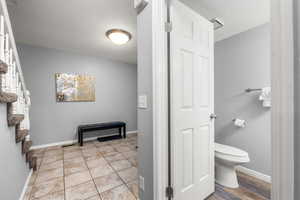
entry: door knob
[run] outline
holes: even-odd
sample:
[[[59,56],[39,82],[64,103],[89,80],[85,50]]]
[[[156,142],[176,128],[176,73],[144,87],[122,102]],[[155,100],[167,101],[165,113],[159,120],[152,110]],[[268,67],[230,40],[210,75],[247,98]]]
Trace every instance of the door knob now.
[[[216,119],[217,117],[217,115],[213,113],[210,114],[210,119],[213,120],[211,119]]]

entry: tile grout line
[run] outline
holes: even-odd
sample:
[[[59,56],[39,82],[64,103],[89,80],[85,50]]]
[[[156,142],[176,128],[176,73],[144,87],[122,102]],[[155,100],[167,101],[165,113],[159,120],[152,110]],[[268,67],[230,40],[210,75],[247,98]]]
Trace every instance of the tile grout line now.
[[[85,164],[89,173],[94,184],[96,190],[100,198],[100,200],[102,200],[102,198],[100,192],[98,190],[97,186],[93,177],[90,171],[90,169],[87,164],[87,160],[86,160],[82,151],[82,149],[79,150],[81,150],[81,154],[82,154],[84,160],[84,164]],[[93,146],[97,149],[97,153],[99,153],[97,148],[95,144],[93,142]]]
[[[87,170],[86,171],[88,171],[90,175],[95,186],[96,186],[95,181],[94,183],[93,178],[90,172],[90,169],[87,165],[86,160],[82,152],[83,148],[82,150],[79,146],[79,151],[80,151],[84,162],[84,166],[85,165]],[[72,187],[77,187],[77,186],[85,184],[91,181],[92,180],[87,180],[89,181],[82,182],[82,183],[71,186],[70,185],[70,189]],[[85,170],[84,171],[80,171],[69,174],[67,175],[71,175],[79,173],[85,172]],[[71,158],[67,158],[71,160],[72,159],[74,159],[78,157],[75,157]],[[97,189],[97,186],[96,188],[97,192],[100,196],[100,194]],[[87,197],[90,198],[92,197]]]
[[[99,153],[101,154],[103,158],[112,169],[114,173],[114,169],[110,164],[105,158],[105,155],[99,151],[98,147],[95,145],[98,152]],[[120,185],[117,186],[103,192],[102,193],[106,192],[107,191],[112,190],[120,186]],[[98,191],[96,183],[94,182],[95,183],[96,187],[97,190],[99,194],[101,199],[102,199],[102,196],[100,192]],[[104,146],[109,146],[113,148],[115,151],[114,147],[111,146],[111,144],[107,144]],[[123,182],[121,178],[119,177],[117,173],[116,173],[117,175],[121,180]],[[102,176],[98,177],[95,178],[97,178],[104,177]],[[92,176],[93,182],[94,180],[94,179]],[[100,147],[99,147],[100,149],[102,148]]]
[[[33,199],[32,198],[33,193],[33,189],[34,189],[37,177],[38,177],[40,168],[42,163],[44,159],[44,154],[45,156],[46,149],[45,149],[42,154],[41,161],[41,163],[37,166],[37,170],[36,173],[37,173],[35,178],[32,184],[32,186],[29,196],[29,200]]]
[[[63,182],[63,186],[64,186],[63,190],[56,191],[48,193],[38,198],[44,197],[48,195],[54,194],[62,191],[64,192],[64,196],[65,196],[64,175],[64,154],[63,147],[61,146],[57,146],[61,149],[58,150],[62,150],[62,159],[63,167],[62,165],[63,177],[62,175]],[[55,177],[48,179],[38,184],[42,184],[44,182],[50,181],[56,179],[61,178],[59,177]],[[50,171],[52,170],[56,170],[60,168],[55,168],[49,169],[42,171],[41,172],[39,167],[39,173],[42,172]],[[51,164],[57,162],[61,161],[60,160],[57,160],[47,163],[44,164]],[[47,152],[47,148],[45,148],[45,152],[43,157],[43,161],[45,158],[45,153]],[[42,163],[41,161],[40,168],[42,164]],[[51,149],[48,151],[52,151],[52,149]],[[55,150],[57,150],[56,148]],[[55,156],[57,156],[56,154]],[[50,157],[49,155],[48,157]],[[65,197],[64,198],[65,200]]]
[[[113,170],[113,174],[114,172],[119,178],[122,182],[123,183],[122,185],[126,185],[125,186],[134,197],[136,199],[137,199],[135,195],[133,193],[129,188],[125,181],[121,178],[117,172],[112,166],[108,160],[106,159],[104,154],[103,154],[99,151],[97,146],[95,145],[99,154],[100,152],[103,158],[112,169]],[[112,145],[113,144],[109,143],[104,145],[105,146],[109,146],[114,149],[117,153],[122,154],[123,157],[125,158],[123,159],[129,161],[132,166],[130,167],[134,167],[130,161],[124,156],[123,155],[122,153],[117,151]],[[121,185],[119,185],[117,186],[116,186],[106,191],[109,191],[121,186]],[[97,190],[99,193],[102,199],[101,194],[98,190],[97,188]],[[126,169],[122,169],[121,171],[124,170]],[[101,149],[101,145],[99,148]],[[130,168],[125,168],[128,169]],[[92,178],[94,179],[93,176]],[[98,178],[100,177],[95,177]],[[106,192],[105,190],[104,192]]]
[[[35,179],[34,184],[35,184],[39,174],[43,172],[44,172],[44,171],[40,171],[40,169],[45,158],[45,153],[47,152],[47,148],[45,148],[45,152],[43,153],[42,160],[38,168],[37,173],[38,173],[36,178]],[[37,198],[41,198],[51,194],[53,194],[61,191],[60,189],[59,191],[51,192],[43,195]],[[55,179],[60,177],[53,177],[55,178],[51,178],[44,181],[40,183],[37,184],[42,184],[44,182],[50,181]],[[56,169],[52,169],[44,170],[46,171],[55,170],[58,168],[54,168]],[[57,161],[49,162],[52,163],[59,161],[58,159]],[[34,200],[34,199],[30,197],[30,200]],[[48,164],[50,163],[45,163]],[[31,195],[32,197],[32,194]]]
[[[88,171],[92,179],[93,179],[93,178],[90,172],[90,168],[88,167],[86,163],[86,159],[82,156],[83,160],[84,160],[84,164],[85,164],[87,170],[80,171],[74,172],[70,174],[67,175],[71,175],[84,172],[87,171]],[[91,181],[92,180],[89,180],[84,182],[71,186],[70,185],[70,189],[72,187],[77,187],[77,186],[85,184]],[[78,157],[71,157],[73,158],[69,158],[66,160],[71,160],[76,158]],[[83,156],[82,150],[79,146],[79,150]],[[98,190],[97,193],[99,194]]]
[[[133,196],[136,199],[138,199],[130,189],[128,185],[120,176],[117,171],[106,158],[99,150],[100,148],[101,150],[101,146],[98,148],[94,142],[96,141],[94,141],[91,147],[95,147],[97,149],[97,153],[101,155],[101,156],[112,169],[114,173],[118,176],[122,183],[122,185],[126,185],[125,186]],[[38,167],[37,174],[33,183],[32,184],[32,188],[29,195],[29,198],[32,199],[33,191],[33,187],[35,186],[37,178],[40,173],[40,168],[42,165],[45,159],[45,155],[47,151],[46,147],[42,154],[41,158],[41,162]],[[64,196],[65,200],[66,200],[66,189],[65,176],[66,176],[64,168],[65,168],[65,159],[64,152],[65,154],[64,148],[61,146],[58,148],[62,150],[62,159],[63,167],[62,165],[63,175],[63,179],[64,189],[63,187]],[[82,157],[84,161],[84,163],[91,177],[95,187],[96,187],[97,193],[99,196],[101,200],[102,198],[101,193],[98,191],[97,186],[89,168],[87,164],[87,160],[83,153],[84,149],[79,147],[79,149],[81,152]],[[104,146],[110,146],[117,154],[121,154],[123,157],[122,161],[123,160],[124,160],[128,161],[131,165],[131,167],[122,169],[123,170],[118,170],[120,171],[128,169],[132,167],[137,167],[128,159],[132,157],[127,158],[112,145],[116,143],[106,143],[108,144],[104,144]],[[56,192],[52,192],[52,193],[46,194],[40,197],[42,197],[51,194]],[[76,186],[89,182],[90,180],[89,181],[75,185]],[[111,190],[115,189],[117,187],[122,186],[120,185],[117,186],[110,189]],[[128,183],[136,181],[136,179],[132,180]],[[130,146],[131,144],[126,143],[126,145]],[[121,145],[121,143],[117,143],[116,145]],[[79,172],[76,172],[73,174],[77,173],[81,173]],[[57,161],[53,161],[52,163],[56,162]],[[50,179],[46,181],[53,180],[51,179]],[[132,148],[131,151],[133,151]],[[53,169],[54,170],[58,168]]]
[[[104,158],[110,166],[111,166],[115,173],[117,175],[127,188],[134,197],[136,200],[137,198],[134,194],[130,189],[127,184],[120,176],[118,173],[118,171],[114,169],[110,163],[108,163],[110,162],[106,160],[104,156]],[[134,167],[131,162],[120,152],[118,152],[118,150],[116,150],[113,146],[111,147],[117,151],[116,152],[117,152],[121,154],[122,154],[122,155],[125,159],[125,160],[129,161],[129,162],[132,166],[131,167]],[[130,167],[125,169],[120,170],[120,171],[125,170],[130,168]],[[109,190],[111,190],[115,188],[120,187],[118,186],[115,187]]]

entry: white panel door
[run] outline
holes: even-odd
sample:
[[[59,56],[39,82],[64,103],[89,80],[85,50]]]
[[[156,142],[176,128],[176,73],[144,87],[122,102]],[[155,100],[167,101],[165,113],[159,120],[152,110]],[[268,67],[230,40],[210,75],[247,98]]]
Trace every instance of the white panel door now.
[[[202,200],[214,192],[214,122],[210,118],[210,114],[214,112],[214,91],[213,78],[214,66],[213,61],[214,57],[213,26],[210,22],[177,0],[173,0],[171,6],[171,20],[173,25],[173,29],[171,33],[171,121],[172,143],[172,174],[175,200]]]

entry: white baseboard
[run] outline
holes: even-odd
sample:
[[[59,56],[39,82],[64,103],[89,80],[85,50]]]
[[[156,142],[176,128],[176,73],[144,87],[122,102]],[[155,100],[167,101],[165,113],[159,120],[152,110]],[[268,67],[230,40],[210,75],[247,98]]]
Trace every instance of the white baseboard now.
[[[31,147],[30,150],[34,150],[44,148],[56,146],[69,145],[75,144],[79,141],[76,139],[75,140],[71,140],[59,142],[46,144],[40,145],[36,145]],[[93,137],[85,138],[84,141],[90,141],[95,140],[99,137],[102,137],[100,136],[95,136],[97,137]],[[126,134],[128,135],[138,133],[137,129],[136,131],[127,131]],[[103,137],[108,136],[110,135],[106,135]],[[116,134],[118,134],[117,132]]]
[[[261,173],[251,169],[249,169],[245,167],[241,166],[237,166],[236,169],[236,170],[246,174],[250,176],[254,177],[258,179],[266,182],[271,183],[271,176]]]
[[[24,185],[22,192],[20,196],[19,200],[23,200],[24,198],[29,184],[31,176],[32,176],[33,170],[31,169],[29,174]]]

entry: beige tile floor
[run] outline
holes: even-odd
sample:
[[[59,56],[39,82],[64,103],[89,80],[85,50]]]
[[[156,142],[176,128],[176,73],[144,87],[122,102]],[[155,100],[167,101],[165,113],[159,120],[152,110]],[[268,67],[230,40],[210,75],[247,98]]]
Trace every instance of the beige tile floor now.
[[[137,139],[137,135],[130,135],[125,139],[103,142],[93,141],[84,143],[83,148],[77,145],[66,147],[59,146],[37,150],[33,153],[38,157],[38,169],[31,178],[24,200],[134,200],[138,199],[137,164],[137,153],[136,149]]]

